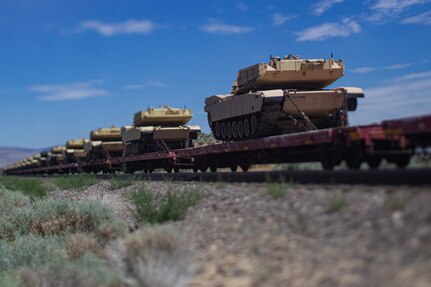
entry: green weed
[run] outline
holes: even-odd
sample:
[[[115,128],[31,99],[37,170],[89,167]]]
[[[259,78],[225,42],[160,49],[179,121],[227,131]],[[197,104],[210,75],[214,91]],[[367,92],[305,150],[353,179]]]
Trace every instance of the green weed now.
[[[400,211],[404,210],[405,207],[407,202],[407,198],[403,196],[399,195],[391,195],[388,199],[386,204],[389,209],[393,211]]]
[[[7,189],[13,191],[20,191],[30,196],[38,197],[42,197],[46,195],[48,191],[46,187],[43,185],[43,181],[41,179],[33,178],[26,178],[10,176],[5,177],[0,177],[0,186],[3,185]]]
[[[131,186],[132,185],[135,183],[135,178],[131,176],[123,177],[118,177],[114,176],[109,180],[110,186],[110,190],[116,190]]]
[[[333,213],[339,212],[343,210],[347,205],[347,202],[344,197],[342,193],[336,192],[332,197],[329,203],[328,212]]]
[[[57,178],[53,180],[54,182],[59,188],[64,190],[75,189],[81,190],[86,188],[97,183],[98,179],[95,177],[91,175],[81,174],[77,175],[73,175],[61,177]]]
[[[136,207],[136,215],[139,221],[153,224],[169,221],[183,220],[189,207],[194,206],[203,196],[199,190],[195,189],[187,191],[175,192],[171,190],[165,193],[159,194],[144,189],[132,195],[132,200]]]

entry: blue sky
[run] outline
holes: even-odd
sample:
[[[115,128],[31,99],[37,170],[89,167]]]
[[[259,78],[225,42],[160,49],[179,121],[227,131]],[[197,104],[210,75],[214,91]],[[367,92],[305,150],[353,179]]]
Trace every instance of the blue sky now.
[[[298,54],[305,58],[328,58],[333,51],[335,58],[344,58],[347,68],[346,75],[332,86],[359,86],[365,88],[366,98],[360,102],[358,110],[351,115],[351,124],[371,123],[382,119],[429,113],[431,109],[431,2],[427,0],[333,0],[311,1],[149,1],[16,0],[0,0],[0,146],[47,147],[63,143],[70,138],[87,137],[91,129],[115,124],[119,126],[131,124],[133,113],[151,106],[168,105],[192,108],[195,114],[193,122],[208,131],[203,105],[205,97],[218,93],[228,93],[238,69],[260,62],[266,62],[270,55]]]

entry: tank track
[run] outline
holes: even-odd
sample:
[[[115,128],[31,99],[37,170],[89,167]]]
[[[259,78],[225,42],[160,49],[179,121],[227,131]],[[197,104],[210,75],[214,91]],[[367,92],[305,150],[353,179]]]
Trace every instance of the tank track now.
[[[254,132],[251,132],[249,136],[225,138],[216,136],[215,127],[216,122],[211,124],[211,129],[214,136],[217,140],[226,141],[238,141],[268,136],[273,134],[280,113],[282,109],[282,101],[279,102],[264,103],[260,112],[254,114],[232,119],[218,122],[221,123],[226,123],[236,121],[243,121],[247,119],[251,124],[253,115],[257,120],[257,125],[254,130]]]
[[[280,113],[282,109],[282,102],[276,102],[272,103],[264,103],[262,109],[258,118],[258,125],[255,132],[251,137],[252,138],[262,137],[271,135],[273,131]]]

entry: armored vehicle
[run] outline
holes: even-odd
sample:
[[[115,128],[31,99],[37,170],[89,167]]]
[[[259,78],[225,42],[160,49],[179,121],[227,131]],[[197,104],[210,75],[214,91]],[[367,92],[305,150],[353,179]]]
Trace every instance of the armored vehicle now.
[[[62,163],[64,159],[64,152],[66,148],[63,146],[56,146],[52,148],[50,152],[46,158],[47,164],[48,166],[52,166],[57,165]]]
[[[39,164],[38,162],[39,167],[46,167],[47,165],[47,159],[50,155],[51,153],[48,151],[42,151],[40,154],[40,158],[38,160]]]
[[[125,155],[131,155],[164,150],[184,148],[193,146],[192,140],[197,138],[200,128],[199,126],[185,126],[193,116],[191,109],[185,109],[173,108],[168,106],[157,108],[148,108],[147,110],[138,112],[134,114],[133,126],[124,126],[121,131],[122,139],[126,146]]]
[[[90,141],[87,141],[84,145],[84,151],[86,152],[88,160],[109,159],[113,157],[117,157],[122,155],[124,151],[125,147],[122,141],[121,134],[121,129],[115,126],[108,128],[101,128],[91,131],[90,136]]]
[[[289,55],[282,60],[278,57],[271,57],[269,64],[257,64],[239,71],[237,79],[234,83],[231,94],[209,96],[205,101],[205,110],[208,114],[208,121],[215,138],[224,141],[235,141],[272,135],[343,126],[348,124],[347,112],[356,110],[358,97],[365,97],[361,88],[348,87],[331,89],[323,89],[341,77],[344,72],[344,65],[342,60],[335,61],[332,57],[328,60],[316,59],[302,60],[298,57]]]
[[[66,148],[64,152],[64,163],[74,163],[83,161],[86,157],[86,153],[84,150],[84,145],[90,140],[86,139],[82,138],[83,139],[75,139],[67,141],[65,146]]]

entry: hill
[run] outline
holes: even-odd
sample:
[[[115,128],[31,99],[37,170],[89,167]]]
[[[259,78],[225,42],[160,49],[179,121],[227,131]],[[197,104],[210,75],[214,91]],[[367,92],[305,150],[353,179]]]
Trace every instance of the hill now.
[[[12,147],[0,147],[0,168],[3,167],[8,164],[18,161],[36,153],[42,151],[38,149],[31,149]]]

